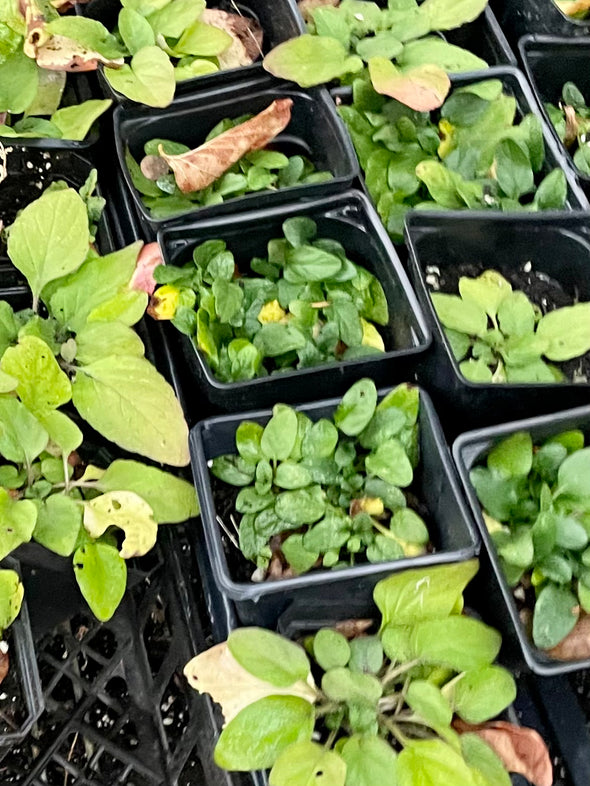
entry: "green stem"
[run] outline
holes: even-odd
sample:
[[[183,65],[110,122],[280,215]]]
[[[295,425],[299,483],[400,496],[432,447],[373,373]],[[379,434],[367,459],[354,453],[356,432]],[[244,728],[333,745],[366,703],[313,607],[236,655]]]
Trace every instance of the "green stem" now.
[[[420,664],[420,659],[416,659],[395,668],[390,668],[385,674],[382,680],[382,686],[388,683]]]
[[[396,724],[392,719],[384,718],[383,723],[385,726],[400,744],[403,748],[407,745],[410,740],[403,734]]]
[[[64,495],[69,494],[71,487],[68,469],[68,457],[64,451],[62,454],[62,460],[64,475],[64,486],[63,491]]]

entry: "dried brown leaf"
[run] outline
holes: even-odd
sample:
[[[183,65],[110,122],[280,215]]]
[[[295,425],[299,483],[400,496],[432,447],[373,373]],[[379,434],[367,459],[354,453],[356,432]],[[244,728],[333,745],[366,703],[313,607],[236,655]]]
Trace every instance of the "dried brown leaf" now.
[[[228,33],[232,38],[232,44],[218,56],[220,67],[224,69],[238,68],[249,65],[262,56],[263,29],[256,20],[242,15],[231,13],[216,9],[207,9],[201,14],[200,21],[218,28]]]
[[[298,8],[306,23],[312,21],[312,13],[314,9],[324,6],[338,7],[340,3],[340,0],[301,0],[298,3]]]
[[[97,69],[99,62],[111,68],[120,68],[124,63],[124,58],[109,59],[96,52],[83,48],[77,42],[63,36],[55,35],[49,37],[46,42],[35,47],[35,58],[39,66],[48,70],[54,70],[72,72],[92,71]]]
[[[246,154],[264,148],[280,133],[286,128],[291,118],[292,99],[274,100],[271,105],[249,120],[223,133],[195,149],[179,155],[167,155],[161,144],[158,151],[160,155],[173,171],[178,188],[184,193],[188,193],[202,190],[214,182]]]
[[[348,639],[357,638],[366,632],[373,624],[373,620],[359,618],[361,619],[351,619],[340,621],[334,625],[334,629],[340,633]]]
[[[4,652],[2,648],[0,648],[0,685],[8,675],[10,662],[8,651]]]
[[[556,659],[569,661],[590,658],[590,615],[583,615],[578,620],[572,631],[555,647],[547,651],[548,656]]]
[[[577,140],[578,130],[578,121],[574,107],[568,105],[564,107],[564,111],[566,122],[564,143],[568,148]]]
[[[504,721],[495,721],[478,725],[470,725],[455,717],[453,723],[454,729],[460,733],[475,733],[490,746],[502,761],[507,771],[520,774],[529,780],[535,786],[553,786],[553,774],[551,761],[547,747],[543,739],[534,729],[523,727]]]

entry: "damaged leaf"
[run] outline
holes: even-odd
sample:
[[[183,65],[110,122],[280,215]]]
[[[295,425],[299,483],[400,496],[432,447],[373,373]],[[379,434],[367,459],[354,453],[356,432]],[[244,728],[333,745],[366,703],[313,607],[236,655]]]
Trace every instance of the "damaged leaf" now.
[[[433,110],[442,105],[450,89],[450,81],[446,72],[437,66],[431,65],[422,65],[403,71],[394,66],[391,61],[381,57],[376,57],[369,60],[369,72],[373,86],[378,94],[390,96],[412,109],[422,112]]]
[[[125,531],[125,537],[119,554],[124,560],[145,555],[156,544],[158,523],[154,520],[152,508],[136,493],[129,491],[110,491],[84,503],[84,512],[83,521],[86,531],[94,538],[99,538],[111,527],[116,527]]]
[[[200,191],[215,181],[235,163],[248,153],[264,148],[287,127],[291,118],[292,99],[277,99],[271,105],[251,119],[219,135],[195,149],[180,155],[167,155],[160,144],[158,151],[160,155],[172,169],[179,189],[184,193]]]

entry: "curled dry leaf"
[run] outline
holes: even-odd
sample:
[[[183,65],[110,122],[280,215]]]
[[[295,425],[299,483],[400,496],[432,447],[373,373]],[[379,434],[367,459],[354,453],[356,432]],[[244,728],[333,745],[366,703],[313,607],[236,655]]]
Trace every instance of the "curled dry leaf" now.
[[[502,761],[507,771],[520,774],[526,778],[535,786],[553,786],[553,771],[548,749],[543,739],[534,729],[523,727],[504,721],[495,721],[478,725],[470,725],[455,717],[453,727],[460,733],[475,733],[490,746]]]
[[[129,284],[130,289],[144,291],[152,295],[157,285],[153,274],[156,267],[164,262],[158,242],[153,242],[145,245],[142,249],[138,257],[135,270]]]
[[[313,20],[312,14],[315,9],[324,6],[338,7],[340,4],[340,0],[300,0],[298,3],[298,8],[306,23]]]
[[[577,140],[578,130],[578,121],[574,107],[568,105],[564,107],[564,111],[566,122],[564,143],[568,148]]]
[[[6,642],[0,640],[0,685],[7,676],[9,671],[10,660],[9,657],[8,646]]]
[[[353,639],[359,637],[370,629],[373,624],[373,620],[369,619],[355,618],[356,619],[343,620],[334,625],[334,629],[340,633],[348,639]]]
[[[280,133],[286,128],[290,121],[293,101],[287,98],[273,101],[271,105],[249,120],[223,133],[195,149],[179,155],[167,155],[161,144],[158,151],[160,155],[173,171],[178,188],[184,193],[188,193],[202,190],[214,182],[246,154],[264,148]]]
[[[257,21],[248,17],[215,9],[206,9],[200,17],[201,21],[225,31],[232,37],[232,44],[218,56],[220,67],[224,69],[238,68],[249,65],[262,56],[263,30]]]
[[[196,656],[185,666],[184,673],[191,687],[201,693],[209,693],[214,701],[220,704],[226,725],[245,707],[267,696],[276,695],[288,695],[297,696],[313,704],[316,698],[313,679],[310,674],[307,681],[300,680],[289,686],[280,688],[256,677],[240,665],[230,652],[226,641]]]
[[[574,660],[580,660],[590,658],[590,615],[582,615],[578,620],[572,631],[555,647],[547,651],[548,656],[556,659],[569,661]]]

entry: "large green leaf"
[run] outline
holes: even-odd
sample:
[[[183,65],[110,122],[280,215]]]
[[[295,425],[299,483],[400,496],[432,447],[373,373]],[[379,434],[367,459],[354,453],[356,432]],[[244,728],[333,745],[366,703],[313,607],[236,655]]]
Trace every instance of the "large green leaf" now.
[[[346,785],[351,786],[397,786],[396,765],[396,753],[382,738],[375,736],[352,735],[340,749],[340,754],[346,763]]]
[[[120,322],[92,322],[85,325],[76,335],[76,360],[82,364],[88,364],[105,357],[112,355],[122,355],[142,357],[145,351],[143,343],[135,331],[127,325]]]
[[[146,46],[138,51],[133,57],[130,64],[126,64],[119,69],[105,68],[104,73],[112,88],[134,101],[155,107],[167,107],[173,99],[176,85],[174,69],[169,57],[157,46]]]
[[[53,494],[40,504],[36,526],[33,535],[34,540],[54,552],[62,556],[68,556],[72,554],[76,546],[82,522],[82,509],[79,503],[61,494]]]
[[[0,454],[10,461],[21,464],[30,464],[46,448],[48,441],[48,433],[39,422],[20,401],[15,398],[0,396]]]
[[[391,623],[395,625],[415,624],[418,620],[435,619],[448,616],[456,606],[466,586],[478,571],[478,560],[470,560],[462,563],[409,570],[395,574],[377,583],[374,592],[374,600],[380,611],[383,619],[383,627]]]
[[[232,632],[227,640],[229,650],[240,665],[253,675],[278,687],[287,687],[300,680],[306,680],[310,672],[310,665],[305,651],[298,645],[279,635],[261,628],[249,627],[238,629]]]
[[[72,189],[50,191],[27,206],[18,217],[10,229],[8,244],[8,253],[13,263],[26,277],[35,298],[39,296],[43,288],[48,282],[72,272],[80,266],[86,257],[89,246],[89,231],[86,205],[78,194]]]
[[[274,48],[264,59],[263,66],[268,72],[277,77],[295,82],[303,88],[321,84],[343,76],[348,73],[361,71],[364,63],[359,56],[350,56],[341,42],[333,38],[314,36],[306,34],[286,41]]]
[[[423,740],[410,742],[397,758],[397,786],[440,786],[444,784],[455,786],[475,786],[471,771],[465,762],[462,756],[441,740]]]
[[[326,749],[317,743],[309,741],[302,741],[291,745],[278,756],[269,777],[269,786],[322,786],[329,783],[330,786],[344,786],[347,775],[347,766],[344,760],[336,753]],[[379,786],[388,786],[383,783]]]
[[[43,340],[32,335],[22,336],[17,345],[6,350],[1,361],[1,367],[3,371],[18,380],[16,391],[21,400],[34,416],[42,417],[69,401],[71,397],[71,385],[69,379],[60,367],[51,349]]]
[[[238,714],[223,730],[218,740],[214,754],[215,762],[223,769],[245,771],[271,768],[281,752],[291,744],[310,740],[314,725],[314,710],[311,704],[303,698],[292,696],[267,696],[242,709]]]
[[[477,18],[484,10],[488,4],[488,0],[454,0],[450,3],[449,0],[425,0],[420,7],[422,12],[425,13],[430,21],[431,30],[449,30],[460,26]]]
[[[60,130],[62,134],[62,138],[71,140],[80,141],[84,140],[89,131],[96,120],[109,109],[112,104],[112,100],[104,100],[94,99],[85,101],[79,104],[60,109],[52,115],[51,120]]]
[[[98,485],[104,491],[117,491],[126,490],[135,492],[149,504],[158,523],[180,523],[199,515],[199,506],[194,486],[186,481],[153,467],[129,460],[117,460],[110,465],[101,477]]]
[[[5,488],[0,488],[0,560],[3,559],[20,545],[29,542],[32,536],[37,518],[37,506],[30,500],[14,500]]]
[[[72,388],[74,404],[84,419],[101,434],[125,449],[174,466],[183,466],[189,463],[188,442],[188,430],[181,407],[168,383],[145,358],[122,356],[111,356],[79,368]]]
[[[38,86],[38,68],[35,61],[26,56],[21,47],[0,62],[0,113],[7,112],[16,114],[24,112],[35,98]]]
[[[44,300],[49,303],[52,315],[74,332],[81,331],[92,311],[102,304],[111,300],[129,283],[133,274],[139,253],[143,244],[138,240],[136,243],[103,257],[89,257],[78,270],[52,285],[43,294]]]
[[[115,546],[100,541],[96,542],[88,541],[76,550],[73,559],[75,575],[82,594],[96,617],[101,621],[108,621],[114,614],[125,592],[127,580],[127,565]]]
[[[453,615],[448,618],[423,620],[413,627],[410,639],[414,656],[428,663],[440,664],[459,671],[479,668],[491,664],[498,654],[501,643],[501,636],[496,630],[475,619],[460,615]]]

